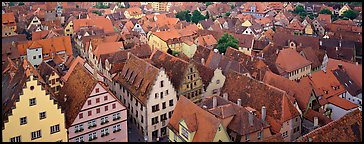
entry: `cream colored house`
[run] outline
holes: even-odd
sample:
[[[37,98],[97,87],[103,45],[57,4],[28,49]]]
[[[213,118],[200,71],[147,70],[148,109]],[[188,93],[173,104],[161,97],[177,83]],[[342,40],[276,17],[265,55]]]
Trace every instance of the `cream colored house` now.
[[[142,135],[146,137],[148,142],[155,141],[159,137],[167,135],[167,125],[173,113],[177,99],[176,92],[168,76],[163,68],[159,69],[144,60],[139,58],[129,52],[127,61],[122,71],[113,78],[114,84],[112,88],[118,98],[128,109],[128,117],[131,121],[137,127],[137,131]]]
[[[207,87],[204,94],[204,97],[209,96],[216,95],[220,95],[220,91],[224,84],[226,78],[223,74],[221,69],[219,68],[218,68],[214,70],[214,74],[211,80],[211,81]]]
[[[40,26],[41,24],[41,23],[40,19],[36,16],[35,15],[29,24],[27,28],[28,31],[32,25]]]
[[[183,42],[182,45],[182,53],[186,55],[188,58],[192,58],[197,49],[197,45],[191,42]]]
[[[65,127],[65,116],[60,107],[57,103],[53,93],[49,91],[51,89],[47,86],[43,86],[45,83],[32,65],[26,60],[24,60],[22,65],[18,68],[18,72],[3,86],[3,90],[15,89],[17,91],[12,91],[3,93],[3,108],[2,110],[3,118],[2,142],[6,142],[67,142],[67,131]],[[9,79],[8,75],[3,73],[3,78],[5,74]]]
[[[342,16],[343,15],[345,11],[350,10],[350,8],[347,4],[343,6],[339,11],[339,16]]]

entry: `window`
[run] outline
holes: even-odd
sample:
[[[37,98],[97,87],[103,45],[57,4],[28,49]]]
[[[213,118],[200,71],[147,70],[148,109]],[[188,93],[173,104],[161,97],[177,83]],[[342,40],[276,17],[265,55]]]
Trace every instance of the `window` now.
[[[159,104],[152,106],[152,112],[160,111],[159,110]]]
[[[140,110],[143,111],[143,106],[141,104]]]
[[[27,123],[27,117],[24,117],[20,118],[20,125],[28,124]]]
[[[108,106],[103,107],[105,108],[105,111],[108,111]]]
[[[37,139],[41,137],[41,130],[37,130],[39,131],[35,131],[31,133],[31,140]]]
[[[298,120],[298,118],[296,118],[295,121],[296,123]],[[309,104],[311,105],[311,103]],[[311,107],[312,106],[310,106],[310,107]]]
[[[104,96],[104,101],[107,101],[108,100],[108,96]]]
[[[141,115],[141,123],[145,122],[144,121],[143,115]]]
[[[250,135],[248,133],[245,138],[246,141],[249,141],[250,139]]]
[[[152,119],[152,125],[159,123],[158,122],[158,116],[153,118]]]
[[[37,105],[36,104],[36,98],[33,98],[29,99],[29,106]]]
[[[79,132],[84,130],[83,125],[84,124],[81,124],[77,125],[74,127],[75,133]]]
[[[33,56],[33,59],[36,59],[36,56]]]
[[[43,112],[39,113],[39,119],[41,120],[46,118],[46,112]]]
[[[10,142],[21,142],[21,136],[17,136],[12,138],[11,137]]]
[[[83,113],[80,113],[79,115],[79,119],[82,119],[83,117]]]
[[[112,104],[112,109],[115,109],[116,108],[116,104],[114,104],[116,103]]]
[[[193,68],[190,68],[190,72],[192,73],[193,72]]]
[[[41,58],[41,55],[38,55],[38,58]]]
[[[161,82],[160,80],[160,86],[163,87],[163,81],[164,83],[163,79]]]
[[[104,123],[110,122],[108,120],[108,116],[104,116],[106,117],[102,117],[101,120],[101,125],[106,124]]]
[[[166,91],[166,95],[168,95],[169,94],[167,89]]]
[[[96,103],[99,103],[100,102],[100,98],[96,98]]]
[[[220,82],[220,80],[216,80],[216,84],[219,84]]]
[[[161,99],[163,99],[163,92],[160,92]]]
[[[288,132],[286,130],[282,135],[283,138],[286,138],[288,136]]]
[[[162,109],[165,109],[166,107],[166,102],[163,102],[162,105]]]
[[[88,126],[90,130],[90,127],[92,127],[96,126],[96,120],[90,120],[92,121],[88,121]]]
[[[59,124],[55,125],[50,127],[50,132],[51,134],[56,133],[60,131]]]
[[[158,97],[158,93],[155,93],[155,99],[159,98]]]
[[[169,106],[173,106],[173,99],[171,100],[169,100]]]
[[[161,121],[163,121],[167,119],[167,114],[166,113],[160,116]]]
[[[180,124],[182,131],[181,132],[182,136],[186,138],[187,140],[188,138],[188,132],[186,128],[181,125]]]
[[[99,93],[99,88],[97,88],[95,89],[96,93]]]
[[[169,114],[169,118],[171,118],[173,113],[173,111],[170,111]]]
[[[109,134],[108,129],[109,128],[104,128],[106,129],[102,129],[101,132],[101,137],[106,136]]]
[[[92,111],[90,111],[92,110],[88,111],[88,116],[91,116],[92,115]]]
[[[260,140],[262,137],[262,132],[261,131],[259,132],[258,133],[257,139]]]
[[[121,127],[119,123],[118,125],[114,125],[113,128],[113,132],[116,132],[121,130]]]
[[[113,120],[116,120],[120,118],[120,113],[117,113],[113,114]]]
[[[84,142],[83,137],[84,136],[79,136],[81,137],[76,138],[75,142]]]
[[[100,108],[97,108],[96,111],[97,114],[100,113]]]
[[[91,100],[88,100],[88,105],[91,105]]]
[[[88,135],[89,139],[89,141],[91,141],[97,138],[97,132],[92,132],[94,133],[91,133]]]

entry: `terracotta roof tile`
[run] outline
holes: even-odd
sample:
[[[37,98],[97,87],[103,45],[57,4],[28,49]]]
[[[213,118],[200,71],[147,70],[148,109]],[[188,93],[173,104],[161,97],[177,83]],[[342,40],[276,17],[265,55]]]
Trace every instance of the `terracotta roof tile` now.
[[[357,65],[353,63],[345,62],[341,60],[338,60],[329,58],[329,60],[327,66],[327,70],[333,70],[337,69],[339,64],[341,64],[343,68],[346,72],[349,77],[360,87],[362,87],[362,65]]]
[[[69,36],[60,36],[62,37],[58,37],[47,39],[32,41],[27,41],[26,43],[22,43],[17,46],[19,51],[20,55],[26,55],[26,49],[29,49],[42,47],[42,53],[45,54],[49,54],[49,57],[53,57],[51,55],[52,51],[54,53],[58,52],[65,51],[66,55],[70,56],[71,54],[72,56],[72,51],[71,40]]]
[[[295,50],[291,48],[285,48],[287,49],[280,50],[280,51],[275,62],[276,63],[278,67],[282,68],[285,72],[291,72],[300,68],[302,68],[306,66],[311,65],[312,62],[311,62],[307,60]]]
[[[155,48],[150,57],[151,63],[152,64],[156,67],[159,68],[164,68],[166,73],[169,77],[174,87],[179,88],[182,84],[184,77],[184,73],[188,71],[188,67],[189,63],[183,60],[173,56],[165,52],[163,52]]]
[[[128,11],[131,16],[141,15],[142,14],[142,10],[138,7],[132,7],[125,10]]]
[[[311,109],[308,109],[306,113],[305,111],[304,117],[305,119],[310,121],[310,122],[314,123],[314,117],[317,117],[318,118],[319,126],[323,126],[327,124],[332,121],[331,119],[326,116],[325,115],[323,112],[318,112]]]
[[[6,13],[2,14],[2,24],[8,23],[5,25],[11,25],[13,24],[9,24],[13,22],[15,24],[16,24],[15,17],[14,18],[14,13],[10,12],[12,13]]]
[[[360,110],[355,110],[345,115],[341,118],[315,130],[305,135],[301,138],[296,141],[303,142],[310,142],[308,141],[315,142],[361,142],[362,140],[362,114]]]
[[[200,62],[195,62],[197,61],[193,60],[192,61],[195,66],[197,70],[201,75],[200,76],[204,85],[205,90],[206,89],[208,85],[209,85],[211,81],[213,76],[214,76],[214,70],[201,64]]]
[[[82,27],[95,27],[99,28],[104,29],[105,33],[113,33],[114,31],[112,24],[110,20],[106,18],[98,18],[94,19],[76,19],[73,21],[74,25],[74,33],[79,32]]]
[[[115,80],[125,87],[141,104],[146,105],[146,101],[148,98],[151,89],[155,81],[160,70],[146,61],[147,60],[143,60],[132,54],[130,54],[130,56],[126,62],[121,72],[116,75],[113,79]]]
[[[326,24],[331,23],[331,15],[327,14],[319,14],[319,16],[317,18],[318,20],[325,23]]]
[[[91,93],[93,89],[96,85],[97,84],[97,80],[93,78],[93,76],[88,72],[84,66],[80,64],[76,64],[75,68],[74,69],[71,73],[68,80],[67,80],[57,96],[58,101],[60,101],[65,111],[66,115],[65,114],[66,124],[66,128],[68,129],[76,118],[82,107],[85,104],[88,97]],[[64,101],[64,100],[66,96],[67,101]]]
[[[286,91],[287,94],[290,95],[296,99],[301,110],[306,110],[306,108],[310,100],[311,94],[313,89],[308,85],[309,86],[307,86],[302,83],[300,83],[300,84],[283,77],[275,74],[269,71],[265,73],[263,80],[264,83],[271,85],[280,89]]]
[[[95,48],[93,52],[93,53],[96,57],[97,61],[99,61],[100,57],[100,55],[104,54],[113,53],[123,50],[124,50],[124,47],[123,42],[101,42],[103,43],[99,43]]]
[[[198,106],[188,99],[181,95],[177,103],[172,116],[169,122],[168,127],[174,131],[179,132],[179,123],[182,119],[183,120],[187,123],[188,130],[189,129],[195,132],[195,134],[192,141],[195,142],[209,142],[213,141],[214,138],[218,128],[221,123],[221,121],[212,114],[204,110]],[[184,109],[188,106],[189,110]]]
[[[314,73],[310,76],[310,80],[314,83],[315,91],[319,91],[324,92],[323,96],[323,98],[327,99],[327,98],[338,95],[345,92],[344,86],[340,84],[340,83],[336,78],[332,72],[333,71],[327,70],[326,72],[322,71],[318,71]],[[338,88],[334,89],[332,88],[334,87],[339,87],[339,90]],[[325,92],[325,91],[327,91],[327,95]]]
[[[341,98],[338,96],[333,96],[327,99],[328,103],[330,103],[341,108],[345,110],[350,110],[358,107],[359,106],[345,99]]]
[[[271,127],[268,123],[263,121],[255,115],[253,118],[253,125],[251,126],[248,121],[249,115],[249,110],[232,102],[225,99],[220,96],[211,96],[202,101],[200,105],[201,106],[205,105],[210,113],[214,114],[217,117],[222,120],[223,120],[229,117],[233,117],[231,121],[227,124],[227,129],[235,132],[241,135],[242,136],[253,133],[260,130]],[[213,104],[213,98],[216,97],[217,101],[217,105],[214,109]],[[255,113],[260,115],[260,111]]]
[[[308,60],[312,62],[312,66],[310,67],[314,68],[320,66],[321,66],[322,62],[324,57],[325,51],[321,49],[314,49],[310,47],[306,47],[308,48],[304,48],[301,52],[305,55],[303,56]]]
[[[276,133],[280,132],[281,127],[282,123],[299,115],[299,113],[288,98],[288,95],[283,91],[279,89],[269,85],[263,83],[248,77],[238,74],[234,72],[231,72],[226,75],[226,79],[224,85],[222,89],[222,93],[228,93],[228,99],[231,101],[237,101],[240,97],[242,106],[249,106],[257,110],[257,111],[261,111],[262,106],[265,106],[267,111],[267,122],[272,126],[271,130]]]
[[[358,86],[355,82],[352,82],[352,81],[344,69],[339,68],[335,70],[334,69],[333,73],[337,79],[341,84],[341,85],[345,86],[345,88],[351,95],[355,97],[356,96],[358,96],[358,94],[361,94],[362,88]]]
[[[79,63],[83,66],[85,62],[85,59],[82,59],[82,58],[78,56],[78,57],[74,59],[71,63],[67,72],[61,79],[62,80],[65,82],[69,80],[68,79],[70,76],[76,65]]]

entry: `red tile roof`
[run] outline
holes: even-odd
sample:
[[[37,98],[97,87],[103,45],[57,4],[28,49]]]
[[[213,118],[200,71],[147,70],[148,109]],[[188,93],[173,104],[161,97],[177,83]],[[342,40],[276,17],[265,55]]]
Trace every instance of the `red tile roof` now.
[[[358,107],[359,106],[345,99],[341,98],[338,96],[333,96],[327,99],[328,103],[330,103],[341,108],[345,110],[350,110]]]
[[[118,82],[126,88],[141,104],[145,106],[152,87],[158,75],[160,70],[156,67],[152,65],[145,60],[141,59],[134,55],[130,53],[129,57],[124,66],[122,71],[116,75],[113,79],[114,80]]]
[[[329,14],[319,14],[319,16],[317,18],[318,20],[325,23],[326,24],[331,23],[331,15]]]
[[[280,50],[277,58],[275,62],[277,66],[281,68],[285,71],[287,72],[291,72],[298,69],[302,68],[311,64],[313,63],[307,60],[295,50],[291,48],[287,48],[285,49]]]
[[[217,131],[220,124],[222,124],[221,121],[212,114],[208,112],[201,108],[185,97],[184,96],[180,96],[168,125],[169,128],[176,133],[179,133],[179,121],[184,120],[187,125],[188,129],[193,132],[195,132],[195,134],[192,140],[192,142],[212,142],[214,139]],[[188,110],[186,110],[186,107],[188,107]]]
[[[307,134],[297,140],[299,142],[352,142],[362,142],[362,113],[359,109],[349,113],[344,116],[343,117],[324,126],[314,130]]]
[[[65,111],[66,127],[68,129],[76,118],[82,107],[85,103],[87,99],[96,85],[97,84],[97,80],[91,75],[83,65],[79,64],[77,64],[74,69],[71,73],[68,80],[61,89],[58,95],[57,96],[58,101],[60,102]],[[67,101],[64,101],[64,100],[66,96]]]
[[[126,12],[127,10],[130,16],[134,16],[141,15],[142,14],[142,10],[138,7],[133,7],[126,9]]]
[[[5,25],[16,25],[15,16],[14,18],[14,13],[6,13],[2,14],[2,24],[8,23]],[[11,24],[9,23],[13,22],[13,24]]]
[[[113,33],[114,31],[112,23],[109,19],[105,18],[96,18],[94,19],[77,19],[73,20],[74,26],[74,33],[79,32],[82,27],[86,27],[93,26],[104,30],[106,34],[107,33]]]
[[[311,109],[308,109],[306,113],[305,111],[304,117],[305,119],[310,121],[310,122],[314,123],[314,117],[317,117],[318,118],[319,126],[323,126],[331,122],[332,120],[326,116],[325,115],[323,112],[318,112]]]
[[[85,60],[86,59],[82,59],[82,58],[78,56],[77,58],[73,59],[73,61],[71,63],[67,72],[61,79],[62,80],[65,82],[69,80],[68,79],[75,67],[79,62],[83,67]]]
[[[310,80],[314,83],[315,91],[318,91],[323,92],[327,91],[327,95],[326,93],[323,93],[323,98],[326,99],[332,96],[336,96],[345,92],[346,91],[343,85],[341,85],[339,81],[336,78],[332,71],[328,70],[326,72],[322,71],[318,71],[314,73],[310,76]],[[338,87],[339,85],[339,89],[333,89],[333,87]]]
[[[222,93],[228,93],[228,99],[231,101],[237,101],[240,97],[242,106],[249,106],[257,110],[257,111],[261,111],[262,106],[265,106],[267,111],[267,122],[272,126],[271,130],[275,133],[279,133],[282,125],[284,122],[300,115],[296,108],[294,106],[286,92],[272,86],[263,83],[254,79],[238,74],[234,72],[229,72],[226,77],[224,85],[222,89]]]
[[[341,64],[343,68],[346,72],[350,78],[351,79],[360,87],[362,87],[362,65],[357,65],[353,63],[345,62],[341,60],[338,60],[329,58],[329,60],[327,64],[327,70],[333,70],[337,69],[339,64]]]
[[[17,46],[20,54],[21,55],[23,56],[26,55],[26,49],[38,48],[41,47],[42,49],[42,53],[45,54],[49,54],[49,58],[48,59],[52,57],[52,53],[56,54],[56,52],[58,52],[65,51],[66,55],[71,56],[72,54],[72,49],[71,40],[69,36],[60,36],[62,37],[58,37],[47,39],[32,41],[28,41],[24,43],[22,43]],[[44,58],[45,60],[48,58]]]

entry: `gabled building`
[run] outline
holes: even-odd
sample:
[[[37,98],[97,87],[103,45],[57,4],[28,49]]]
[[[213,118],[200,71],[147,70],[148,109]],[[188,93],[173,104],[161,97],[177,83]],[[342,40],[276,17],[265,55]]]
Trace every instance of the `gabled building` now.
[[[290,48],[286,48],[286,49],[279,50],[279,52],[276,60],[275,63],[278,69],[279,73],[279,75],[283,76],[291,80],[298,80],[302,78],[304,76],[310,75],[311,73],[311,68],[312,62],[311,62],[306,59],[301,55],[294,49]]]
[[[176,105],[175,111],[173,115],[168,124],[169,141],[172,142],[229,142],[231,141],[227,132],[227,126],[219,119],[212,114],[195,104],[191,101],[183,96],[182,95]],[[187,106],[188,110],[185,110]]]
[[[66,36],[62,36],[60,37],[56,37],[48,39],[39,40],[33,41],[28,41],[23,43],[19,43],[17,46],[21,59],[27,59],[33,66],[38,67],[43,61],[46,62],[52,60],[57,56],[59,56],[64,59],[71,56],[72,54],[72,48],[71,41],[70,37]]]
[[[124,13],[124,14],[127,19],[136,18],[134,19],[139,19],[141,18],[143,13],[142,14],[142,10],[138,7],[132,7],[127,9],[126,9]]]
[[[173,113],[177,100],[176,91],[172,84],[172,82],[163,67],[159,69],[146,61],[141,59],[134,55],[129,53],[128,58],[121,72],[116,75],[113,79],[116,84],[112,86],[112,90],[115,91],[116,95],[128,109],[128,116],[130,119],[137,127],[138,132],[145,136],[149,142],[154,141],[159,137],[167,135],[167,125]]]
[[[116,96],[109,91],[105,84],[93,78],[91,74],[83,65],[77,64],[71,73],[68,80],[64,85],[59,93],[58,98],[65,110],[66,127],[68,130],[68,140],[71,142],[87,142],[91,141],[96,142],[104,142],[111,141],[126,142],[128,141],[127,122],[127,114],[126,107],[118,100]]]
[[[16,24],[14,13],[3,13],[2,16],[2,24],[3,28],[4,26],[8,27],[14,32],[16,32],[17,28],[17,22]]]
[[[265,107],[262,108],[262,112],[258,114],[260,114],[262,118],[258,118],[256,110],[250,107],[245,107],[241,106],[241,99],[234,103],[228,100],[227,101],[227,97],[224,98],[220,96],[208,96],[199,106],[214,115],[222,121],[227,130],[226,130],[232,142],[253,142],[261,140],[268,137],[272,136],[270,130],[270,125],[266,121],[266,111]]]
[[[52,90],[48,86],[33,66],[26,60],[22,60],[19,65],[12,64],[18,68],[5,72],[3,70],[2,83],[2,142],[30,142],[52,141],[54,142],[58,141],[68,142],[67,134],[67,130],[65,126],[65,117],[66,115],[60,106]]]
[[[38,66],[40,76],[45,80],[46,84],[48,84],[55,94],[57,94],[60,90],[63,85],[60,79],[63,74],[63,72],[52,67],[48,64],[44,62],[43,62]]]
[[[226,78],[222,92],[227,94],[226,96],[229,101],[238,101],[238,99],[241,99],[241,106],[246,107],[250,107],[256,110],[256,114],[262,110],[263,105],[266,109],[266,121],[271,125],[270,129],[273,135],[280,133],[285,141],[292,141],[298,138],[301,134],[301,122],[300,113],[295,107],[293,103],[294,99],[284,91],[270,85],[263,83],[259,81],[237,73],[235,72],[231,72],[226,75]],[[258,113],[258,118],[263,118],[259,115]]]
[[[164,68],[165,71],[171,80],[171,81],[177,92],[177,98],[181,95],[183,95],[195,103],[198,103],[202,101],[203,84],[199,73],[195,66],[192,62],[188,62],[181,59],[175,57],[165,52],[155,49],[152,53],[150,57],[151,62],[150,63],[158,68]]]

